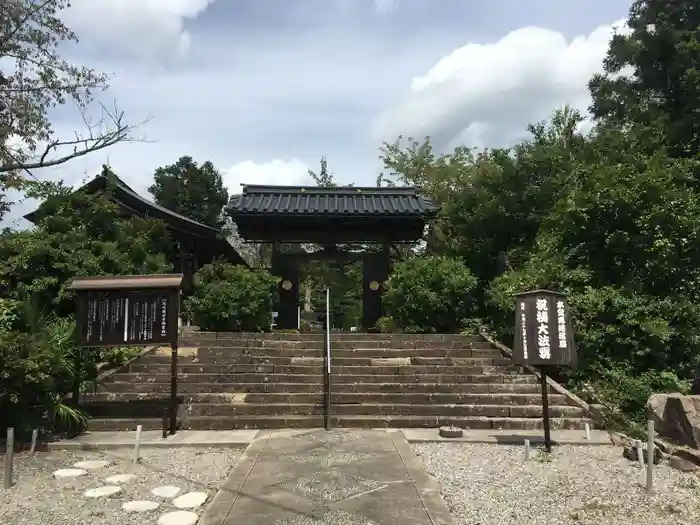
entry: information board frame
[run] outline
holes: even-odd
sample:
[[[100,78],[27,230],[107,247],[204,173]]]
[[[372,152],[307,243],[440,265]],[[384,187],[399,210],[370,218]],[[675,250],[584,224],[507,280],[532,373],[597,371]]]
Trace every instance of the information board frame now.
[[[548,394],[549,388],[548,371],[567,366],[575,367],[578,363],[578,353],[575,345],[573,329],[566,293],[549,290],[538,289],[515,294],[516,302],[514,340],[512,358],[514,364],[538,367],[540,374],[540,382],[542,401],[545,450],[550,453],[552,448],[551,435],[551,426]]]
[[[76,296],[76,324],[80,347],[101,348],[105,347],[167,345],[171,346],[171,373],[169,419],[170,434],[175,434],[177,429],[177,362],[180,304],[183,274],[154,274],[144,275],[76,277],[68,287]],[[74,390],[74,401],[78,402],[78,392]]]

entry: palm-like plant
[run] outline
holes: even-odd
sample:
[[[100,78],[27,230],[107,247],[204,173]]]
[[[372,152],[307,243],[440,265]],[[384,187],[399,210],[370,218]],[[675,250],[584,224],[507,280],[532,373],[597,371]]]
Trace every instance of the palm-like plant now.
[[[78,352],[75,335],[75,322],[71,319],[61,318],[45,313],[31,299],[24,299],[20,311],[21,327],[0,332],[0,429],[12,426],[20,433],[26,432],[33,428],[68,429],[75,431],[84,428],[87,417],[76,408],[69,406],[64,400],[82,374],[76,365]]]

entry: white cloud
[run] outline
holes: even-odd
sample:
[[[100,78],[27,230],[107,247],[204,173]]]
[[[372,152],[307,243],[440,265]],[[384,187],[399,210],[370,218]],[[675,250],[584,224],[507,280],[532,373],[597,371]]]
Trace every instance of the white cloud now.
[[[271,185],[301,185],[314,183],[308,175],[308,165],[297,159],[286,160],[275,159],[267,162],[258,163],[248,160],[233,165],[223,175],[225,185],[228,189],[230,194],[240,193],[240,187],[244,184]]]
[[[590,102],[587,84],[592,74],[602,71],[602,62],[615,27],[623,28],[623,22],[612,25],[600,26],[589,35],[577,37],[569,41],[559,32],[537,27],[526,27],[513,31],[493,44],[467,44],[439,60],[427,73],[412,80],[409,91],[400,102],[382,113],[375,123],[374,134],[378,140],[391,140],[400,134],[421,138],[429,134],[438,147],[447,147],[458,140],[469,139],[473,144],[484,143],[490,144],[508,142],[521,133],[526,123],[547,118],[553,109],[567,104],[585,111]]]
[[[400,2],[402,0],[374,0],[374,4],[376,11],[382,14],[387,14],[391,13],[395,11],[399,8]]]
[[[115,46],[136,56],[148,58],[181,55],[189,50],[191,43],[191,36],[184,26],[187,19],[194,19],[206,10],[215,0],[141,0],[137,1],[121,0],[73,0],[70,8],[63,13],[62,17],[69,27],[82,37],[87,37],[90,41],[110,46]]]

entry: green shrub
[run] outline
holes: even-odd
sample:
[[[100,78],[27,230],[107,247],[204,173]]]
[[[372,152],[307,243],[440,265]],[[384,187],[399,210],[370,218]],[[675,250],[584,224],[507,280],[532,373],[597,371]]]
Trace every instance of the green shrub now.
[[[105,348],[102,353],[101,360],[106,366],[109,369],[117,368],[134,359],[139,355],[142,349],[141,347],[115,347],[113,348]]]
[[[63,402],[66,395],[72,392],[76,373],[76,352],[75,323],[70,319],[57,318],[52,315],[40,315],[27,303],[21,314],[22,330],[10,330],[0,331],[0,429],[14,427],[19,436],[26,436],[34,428],[53,430],[69,430],[74,433],[84,429],[86,419],[84,415]],[[86,352],[86,361],[81,368],[80,379],[94,377],[96,370],[92,359],[95,355]]]
[[[486,293],[491,313],[490,318],[494,332],[505,342],[512,340],[515,315],[515,293],[538,288],[545,288],[568,292],[575,340],[579,357],[579,366],[574,369],[562,369],[560,378],[573,390],[589,401],[602,403],[620,410],[620,420],[610,422],[618,427],[623,416],[629,428],[619,428],[627,432],[637,433],[642,430],[645,420],[645,406],[650,394],[657,392],[686,392],[700,357],[700,338],[695,327],[700,326],[700,306],[682,297],[656,297],[620,287],[587,285],[591,281],[590,273],[581,269],[570,269],[552,259],[527,265],[519,271],[509,273],[494,280]]]
[[[215,262],[201,268],[195,278],[194,294],[186,300],[186,310],[191,313],[194,323],[203,330],[218,331],[268,331],[270,323],[277,279],[264,270],[254,269],[222,262]]]
[[[459,331],[464,320],[474,316],[476,304],[474,293],[478,280],[459,259],[432,256],[418,258],[408,261],[397,263],[385,288],[384,297],[387,314],[393,319],[395,327],[411,333],[454,333]]]
[[[4,298],[0,298],[0,332],[9,331],[15,328],[20,316],[20,303],[16,300]]]
[[[394,332],[394,323],[392,318],[387,316],[379,318],[375,324],[375,327],[379,332],[384,333],[390,333]]]

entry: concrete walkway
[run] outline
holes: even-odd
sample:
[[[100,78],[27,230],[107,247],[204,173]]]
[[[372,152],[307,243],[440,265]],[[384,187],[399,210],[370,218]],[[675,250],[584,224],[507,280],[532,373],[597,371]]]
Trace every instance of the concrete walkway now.
[[[302,431],[262,431],[243,454],[233,471],[199,521],[199,525],[361,525],[452,525],[454,521],[440,496],[437,483],[428,475],[401,431],[371,430],[333,430],[329,432],[321,429]]]

